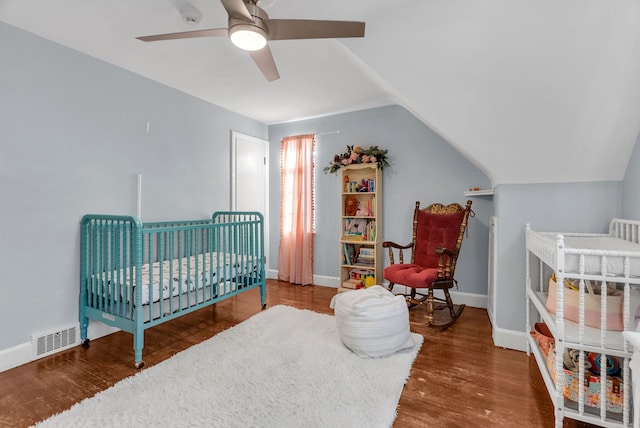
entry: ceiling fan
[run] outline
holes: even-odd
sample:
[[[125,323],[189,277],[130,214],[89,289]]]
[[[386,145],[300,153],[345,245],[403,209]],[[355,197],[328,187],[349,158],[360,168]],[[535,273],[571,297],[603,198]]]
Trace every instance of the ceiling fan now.
[[[228,28],[208,29],[137,37],[137,39],[147,42],[165,40],[188,38],[228,36],[233,43],[240,48],[249,51],[250,55],[268,81],[278,80],[280,76],[267,41],[277,40],[364,37],[365,22],[351,21],[302,20],[294,19],[270,19],[265,11],[257,6],[258,0],[220,0],[228,14]]]

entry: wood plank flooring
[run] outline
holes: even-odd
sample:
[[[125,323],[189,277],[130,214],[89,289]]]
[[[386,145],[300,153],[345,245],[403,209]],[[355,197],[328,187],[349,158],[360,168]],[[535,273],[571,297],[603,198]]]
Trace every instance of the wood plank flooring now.
[[[496,348],[491,340],[491,327],[485,310],[467,308],[453,328],[440,332],[424,326],[424,308],[418,307],[410,311],[411,330],[424,336],[424,343],[417,357],[399,403],[395,428],[454,427],[553,427],[553,408],[534,359],[521,352]],[[0,427],[26,427],[55,414],[137,372],[133,364],[132,335],[119,332],[91,342],[89,349],[78,347],[0,373]],[[143,359],[147,368],[246,319],[260,311],[258,289],[240,295],[146,331]],[[332,314],[329,303],[336,290],[328,287],[314,286],[303,287],[270,280],[268,284],[268,307],[280,304]],[[590,426],[567,419],[563,426],[569,428]]]

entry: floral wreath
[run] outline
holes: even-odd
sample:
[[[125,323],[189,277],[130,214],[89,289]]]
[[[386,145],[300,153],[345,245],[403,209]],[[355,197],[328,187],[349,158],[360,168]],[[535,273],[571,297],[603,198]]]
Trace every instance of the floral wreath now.
[[[343,153],[334,155],[333,160],[330,165],[324,168],[324,172],[335,173],[341,168],[348,165],[372,163],[377,163],[381,170],[390,165],[387,158],[388,154],[388,150],[379,148],[378,146],[372,146],[367,149],[364,149],[360,146],[354,145],[356,146],[347,146],[347,151]]]

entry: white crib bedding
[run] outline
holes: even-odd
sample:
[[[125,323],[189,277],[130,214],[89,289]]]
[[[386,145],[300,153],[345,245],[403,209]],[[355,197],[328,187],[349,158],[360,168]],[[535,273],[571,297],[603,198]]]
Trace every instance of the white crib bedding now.
[[[605,235],[593,236],[578,236],[564,235],[565,248],[571,248],[580,250],[584,250],[584,274],[601,274],[602,270],[602,253],[606,254],[606,266],[607,274],[611,276],[624,276],[624,270],[625,256],[629,256],[629,276],[640,277],[640,244],[633,243],[625,240]],[[580,254],[565,254],[565,272],[580,273]],[[557,234],[543,233],[542,235],[554,245]],[[597,254],[587,254],[592,251],[600,252]],[[618,256],[615,254],[623,252]]]
[[[147,305],[151,301],[150,296],[154,302],[184,293],[217,285],[244,275],[254,274],[257,267],[253,257],[227,253],[219,260],[220,253],[214,252],[174,260],[142,265],[141,273],[143,286],[142,293],[142,304]],[[136,268],[112,272],[102,273],[102,279],[106,285],[104,293],[116,301],[123,300],[130,301],[134,295]],[[126,291],[130,282],[130,276],[133,277],[130,296]],[[223,294],[226,290],[220,290]]]

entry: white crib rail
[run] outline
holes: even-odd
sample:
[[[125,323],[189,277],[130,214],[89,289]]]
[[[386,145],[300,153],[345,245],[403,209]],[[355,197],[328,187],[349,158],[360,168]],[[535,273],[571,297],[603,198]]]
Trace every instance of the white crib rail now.
[[[610,224],[610,228],[609,232],[610,236],[625,240],[631,242],[636,243],[640,243],[640,221],[631,220],[623,219],[613,219]]]

